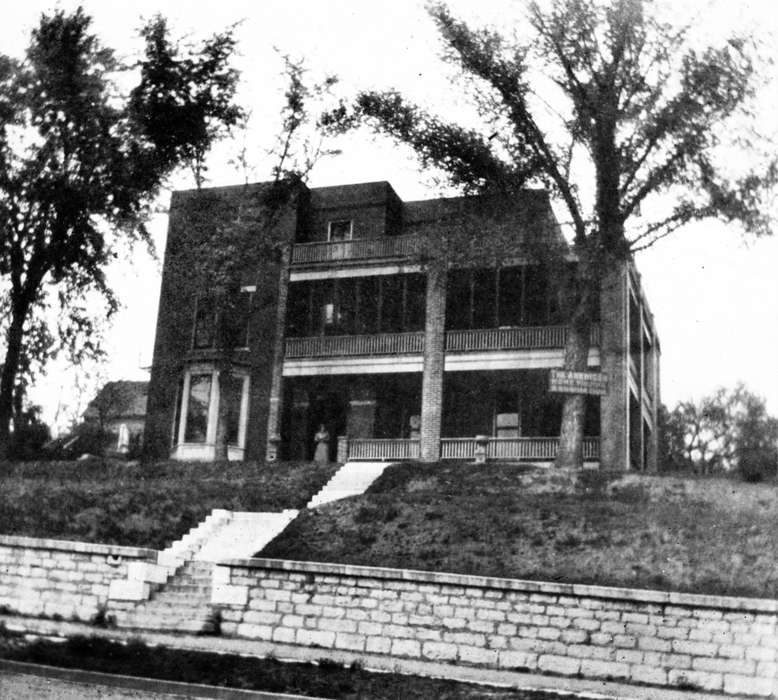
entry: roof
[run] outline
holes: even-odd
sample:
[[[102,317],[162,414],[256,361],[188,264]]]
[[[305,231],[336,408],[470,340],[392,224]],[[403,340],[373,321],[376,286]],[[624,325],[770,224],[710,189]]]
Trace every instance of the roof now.
[[[146,409],[148,389],[148,381],[141,381],[120,380],[107,382],[100,390],[96,396],[89,404],[83,415],[85,420],[96,419],[100,417],[113,419],[122,418],[143,417],[146,413]]]

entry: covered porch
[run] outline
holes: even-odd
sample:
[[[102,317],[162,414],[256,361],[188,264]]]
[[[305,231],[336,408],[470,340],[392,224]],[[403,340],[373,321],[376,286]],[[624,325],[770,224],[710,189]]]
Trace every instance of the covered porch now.
[[[389,374],[317,376],[285,379],[285,406],[282,436],[285,456],[290,459],[311,459],[315,451],[317,431],[323,426],[330,437],[329,456],[332,461],[415,460],[421,458],[422,377],[420,372]],[[561,421],[562,397],[548,392],[548,369],[444,372],[440,438],[438,450],[439,458],[449,460],[505,460],[552,462],[557,454]],[[587,397],[585,422],[584,461],[599,462],[600,397]]]

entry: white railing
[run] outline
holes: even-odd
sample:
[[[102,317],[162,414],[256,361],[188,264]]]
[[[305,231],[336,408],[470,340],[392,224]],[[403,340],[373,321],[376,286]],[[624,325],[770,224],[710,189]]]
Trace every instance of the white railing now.
[[[549,461],[555,459],[558,450],[559,438],[553,437],[520,437],[516,438],[489,438],[487,445],[487,459],[519,459]],[[442,438],[441,443],[441,459],[474,459],[476,450],[476,438]],[[590,438],[583,439],[583,459],[589,461],[599,459],[599,438]]]
[[[561,348],[565,347],[568,331],[567,325],[553,326],[517,327],[489,329],[459,330],[446,332],[446,351],[453,352]],[[590,337],[590,345],[599,346],[600,338],[599,325],[594,325],[591,330]]]
[[[441,459],[473,459],[475,454],[476,442],[474,438],[443,438],[441,441]]]
[[[349,449],[348,454],[348,460],[414,460],[420,457],[420,441],[416,439],[353,439],[348,442]]]
[[[285,358],[291,358],[372,355],[388,355],[419,354],[423,352],[424,342],[424,332],[410,332],[408,333],[389,333],[370,335],[336,336],[316,336],[296,338],[287,338],[285,342]]]
[[[421,238],[414,234],[395,236],[386,236],[374,238],[360,238],[342,241],[301,243],[293,245],[291,262],[295,265],[327,262],[390,258],[407,258],[419,254]]]

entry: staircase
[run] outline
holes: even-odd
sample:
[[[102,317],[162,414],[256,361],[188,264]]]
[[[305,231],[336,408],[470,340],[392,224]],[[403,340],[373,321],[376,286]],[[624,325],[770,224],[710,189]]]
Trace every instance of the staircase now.
[[[298,514],[297,510],[285,510],[281,512],[233,512],[215,509],[204,521],[158,555],[156,563],[139,562],[128,566],[128,579],[114,581],[109,596],[109,611],[119,628],[146,629],[205,634],[218,632],[218,606],[211,605],[214,567],[217,562],[252,557],[283,531]],[[309,508],[363,493],[388,466],[391,462],[348,462],[342,466],[330,480],[308,503]]]
[[[189,561],[175,574],[169,577],[167,584],[162,584],[159,589],[152,591],[150,599],[128,610],[117,610],[113,614],[118,628],[149,629],[201,634],[216,633],[218,624],[210,603],[213,565],[205,562]]]
[[[279,513],[265,512],[233,512],[230,520],[213,534],[194,555],[194,560],[202,562],[216,562],[231,559],[248,559],[261,550],[273,539],[284,530],[297,515],[297,510],[285,510]]]
[[[356,495],[362,494],[383,472],[392,462],[359,462],[346,462],[330,480],[311,500],[306,507],[313,508],[326,503]]]

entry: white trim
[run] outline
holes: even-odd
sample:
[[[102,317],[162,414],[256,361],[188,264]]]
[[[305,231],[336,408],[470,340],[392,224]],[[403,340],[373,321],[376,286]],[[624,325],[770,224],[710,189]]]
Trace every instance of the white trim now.
[[[304,271],[294,270],[290,271],[290,282],[296,282],[309,280],[360,277],[386,275],[405,274],[423,272],[420,264],[411,264],[405,265],[391,264],[393,265],[357,266],[334,269],[328,268]]]
[[[564,361],[564,350],[560,349],[550,350],[508,351],[455,353],[447,354],[445,358],[445,371],[511,370],[530,369],[545,369],[562,368]],[[600,354],[598,349],[594,348],[589,351],[588,366],[600,366]]]
[[[370,357],[348,358],[334,358],[291,360],[285,360],[283,367],[283,376],[287,377],[296,376],[322,375],[367,374],[423,372],[423,361],[420,353],[412,356],[402,357]]]
[[[283,377],[303,376],[400,373],[423,372],[423,360],[421,353],[410,356],[371,357],[304,359],[284,360]],[[553,350],[515,351],[447,354],[445,358],[445,371],[511,370],[528,369],[544,369],[559,368],[563,366],[564,350]],[[588,363],[590,367],[600,366],[600,354],[598,349],[592,348],[589,354]]]
[[[173,447],[173,459],[213,459],[215,452],[215,443],[221,395],[216,389],[219,384],[220,372],[211,365],[205,364],[196,364],[186,368],[184,372],[183,391],[179,421],[178,442]],[[200,443],[185,442],[185,434],[191,377],[201,374],[210,375],[211,379],[208,410],[208,419],[205,442]],[[233,371],[233,376],[242,379],[241,397],[237,445],[228,445],[229,459],[242,459],[245,448],[248,416],[250,381],[248,373],[239,369]]]

